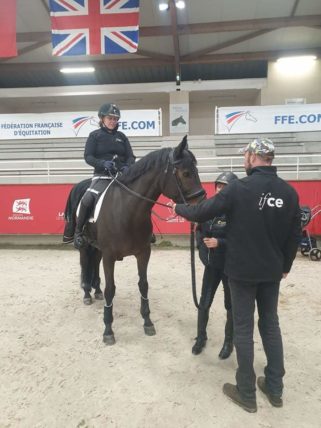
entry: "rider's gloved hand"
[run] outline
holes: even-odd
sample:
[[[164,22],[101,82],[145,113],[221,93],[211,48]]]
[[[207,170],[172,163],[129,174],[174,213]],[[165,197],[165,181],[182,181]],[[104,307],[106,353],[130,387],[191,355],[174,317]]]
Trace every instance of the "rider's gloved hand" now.
[[[103,166],[105,170],[110,171],[112,172],[115,168],[115,163],[113,161],[107,160],[105,162],[104,160]]]

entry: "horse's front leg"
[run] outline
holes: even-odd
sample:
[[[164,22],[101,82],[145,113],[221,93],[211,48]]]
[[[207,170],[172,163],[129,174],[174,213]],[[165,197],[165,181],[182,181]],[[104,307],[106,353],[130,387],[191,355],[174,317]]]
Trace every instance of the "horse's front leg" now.
[[[104,314],[104,319],[105,329],[103,335],[103,342],[109,345],[114,345],[115,341],[114,333],[112,329],[113,315],[113,299],[115,295],[115,288],[116,290],[114,279],[114,270],[115,260],[109,256],[103,254],[103,263],[105,278],[105,286],[104,295],[105,299]]]
[[[149,246],[145,251],[136,256],[138,269],[139,279],[138,285],[141,296],[141,307],[140,312],[144,320],[144,328],[145,334],[151,336],[156,334],[156,331],[154,325],[150,319],[150,313],[148,295],[147,268],[150,256],[151,250]]]

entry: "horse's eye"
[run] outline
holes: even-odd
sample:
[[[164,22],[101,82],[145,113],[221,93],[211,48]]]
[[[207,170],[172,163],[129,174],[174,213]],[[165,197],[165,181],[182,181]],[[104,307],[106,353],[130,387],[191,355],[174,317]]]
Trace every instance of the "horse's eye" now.
[[[190,177],[190,172],[188,171],[184,171],[183,173],[183,177],[187,178]]]

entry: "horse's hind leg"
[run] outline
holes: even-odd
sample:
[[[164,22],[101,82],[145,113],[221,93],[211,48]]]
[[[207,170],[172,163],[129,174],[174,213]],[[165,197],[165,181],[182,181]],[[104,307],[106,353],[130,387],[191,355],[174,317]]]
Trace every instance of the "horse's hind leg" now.
[[[141,253],[136,256],[138,269],[139,279],[138,285],[141,296],[141,307],[140,312],[144,320],[144,328],[145,334],[151,336],[156,334],[155,328],[150,318],[150,313],[148,295],[147,268],[150,256],[151,251],[149,246],[145,252]]]
[[[105,298],[104,315],[104,319],[105,329],[103,335],[103,342],[108,345],[112,345],[115,343],[115,339],[114,334],[112,329],[113,317],[113,299],[115,294],[114,271],[114,267],[115,261],[109,257],[103,255],[103,264],[105,276],[105,289],[104,294]]]
[[[81,287],[84,291],[84,295],[83,302],[86,306],[92,304],[92,298],[90,292],[91,292],[92,284],[93,268],[92,270],[93,262],[92,264],[94,248],[89,246],[87,246],[79,250],[80,254],[81,276]]]
[[[99,274],[99,269],[101,258],[101,253],[98,249],[95,256],[94,264],[94,268],[92,274],[92,281],[91,285],[94,290],[95,290],[94,295],[96,300],[102,300],[104,299],[104,295],[100,287],[101,281]]]

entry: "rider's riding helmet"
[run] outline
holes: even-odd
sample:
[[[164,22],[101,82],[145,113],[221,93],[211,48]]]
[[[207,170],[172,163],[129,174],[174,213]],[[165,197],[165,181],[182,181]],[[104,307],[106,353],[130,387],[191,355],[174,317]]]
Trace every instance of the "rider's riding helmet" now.
[[[230,171],[226,171],[228,172],[223,172],[217,177],[215,181],[215,185],[217,185],[219,183],[227,185],[228,184],[232,181],[236,179],[238,179],[237,175]]]
[[[120,111],[118,107],[114,104],[110,103],[106,103],[101,106],[98,112],[98,116],[101,120],[104,116],[110,116],[118,118],[120,118]]]

